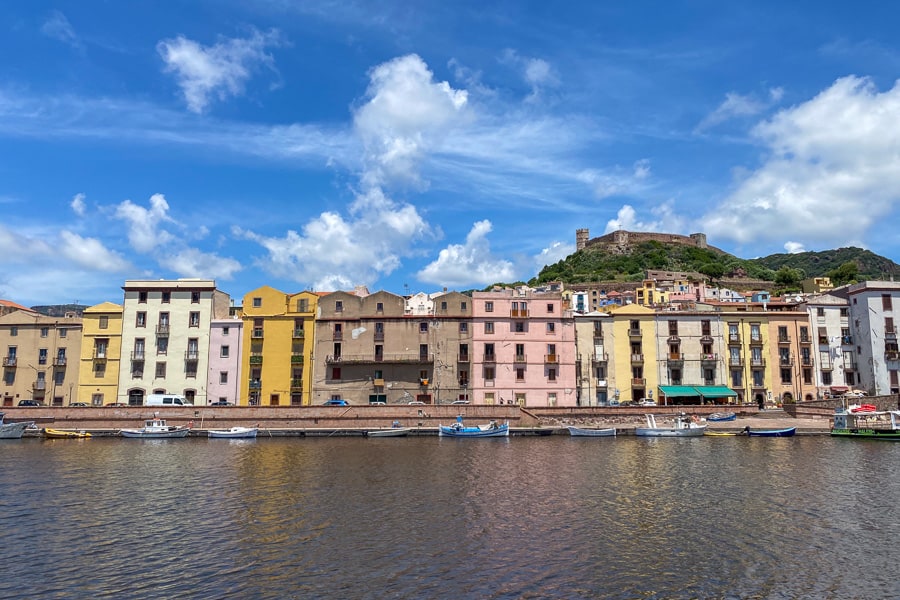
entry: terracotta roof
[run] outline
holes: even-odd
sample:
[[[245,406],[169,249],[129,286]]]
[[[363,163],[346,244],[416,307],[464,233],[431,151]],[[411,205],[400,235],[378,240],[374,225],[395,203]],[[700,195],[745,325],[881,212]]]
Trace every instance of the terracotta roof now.
[[[32,309],[8,300],[0,299],[0,306],[4,306],[15,309],[22,310],[30,312],[36,312],[32,310]]]

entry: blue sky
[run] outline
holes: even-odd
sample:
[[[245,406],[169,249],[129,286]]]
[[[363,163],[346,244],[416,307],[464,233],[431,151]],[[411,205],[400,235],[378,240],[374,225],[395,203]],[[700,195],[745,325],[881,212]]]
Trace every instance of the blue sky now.
[[[780,2],[326,2],[257,1],[9,2],[0,19],[0,297],[24,304],[120,301],[124,279],[206,277],[237,299],[264,283],[285,291],[346,289],[360,284],[397,293],[477,288],[499,281],[526,280],[574,250],[575,229],[586,226],[594,236],[618,229],[707,234],[709,243],[742,257],[855,245],[900,260],[897,206],[900,195],[900,50],[894,29],[900,12],[892,3]]]

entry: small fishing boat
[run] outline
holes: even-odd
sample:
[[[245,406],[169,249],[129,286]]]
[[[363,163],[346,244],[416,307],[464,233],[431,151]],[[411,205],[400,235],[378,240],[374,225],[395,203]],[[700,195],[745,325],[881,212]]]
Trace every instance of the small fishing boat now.
[[[842,409],[835,413],[833,420],[833,424],[830,434],[835,437],[856,438],[878,440],[900,441],[900,411],[866,411],[854,410],[855,406],[847,409]]]
[[[725,437],[733,437],[739,434],[735,432],[715,431],[708,430],[704,432],[704,436]]]
[[[660,426],[656,424],[655,416],[651,414],[646,415],[647,426],[635,428],[635,436],[644,437],[699,437],[703,436],[708,426],[699,424],[694,418],[689,417],[684,413],[675,417],[673,425],[669,427]]]
[[[707,421],[716,422],[721,422],[734,421],[736,418],[736,413],[732,412],[720,412],[716,413],[712,413],[706,417]]]
[[[449,426],[439,425],[439,436],[473,438],[500,437],[508,437],[509,433],[509,425],[507,421],[501,424],[493,420],[487,424],[479,426],[468,427],[463,424],[462,415],[457,415],[457,422]]]
[[[31,426],[33,426],[33,422],[8,422],[4,421],[4,413],[0,413],[0,439],[21,439],[25,430]]]
[[[408,427],[390,427],[392,428],[387,428],[375,430],[367,430],[365,436],[375,438],[394,437],[406,437],[413,429]]]
[[[186,426],[169,426],[164,419],[156,418],[145,420],[144,427],[136,429],[124,429],[120,430],[120,435],[127,438],[157,439],[174,438],[182,438],[187,437],[190,431],[190,427]]]
[[[745,434],[752,437],[790,437],[795,435],[796,431],[796,427],[766,430],[754,430],[747,426],[744,430]]]
[[[573,426],[567,426],[570,436],[575,437],[614,437],[616,434],[616,428],[581,428]]]
[[[208,438],[245,439],[246,438],[257,438],[258,427],[240,427],[236,426],[228,429],[220,430],[210,430],[206,433]]]
[[[42,430],[44,437],[50,439],[67,439],[86,438],[93,437],[91,433],[83,431],[65,430],[46,428]]]

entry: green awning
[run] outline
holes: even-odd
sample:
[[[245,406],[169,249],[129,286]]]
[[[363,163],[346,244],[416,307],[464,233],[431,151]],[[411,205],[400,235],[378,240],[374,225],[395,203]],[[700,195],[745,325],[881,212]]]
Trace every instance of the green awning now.
[[[701,395],[695,387],[689,386],[659,386],[660,393],[667,397],[696,397]]]
[[[699,394],[705,398],[737,397],[737,393],[728,387],[726,386],[696,386],[696,389]]]

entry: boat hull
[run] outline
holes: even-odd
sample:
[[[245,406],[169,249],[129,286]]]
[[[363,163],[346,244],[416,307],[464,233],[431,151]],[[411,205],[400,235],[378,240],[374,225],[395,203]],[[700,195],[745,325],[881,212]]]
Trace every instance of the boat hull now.
[[[157,431],[147,432],[139,430],[121,430],[120,433],[122,437],[144,439],[160,439],[183,438],[187,437],[190,431],[188,428],[184,428],[163,432]]]
[[[88,438],[93,436],[89,433],[85,432],[61,430],[45,428],[43,432],[45,437],[49,439],[67,439]]]
[[[837,437],[861,439],[879,440],[888,441],[900,441],[900,431],[890,431],[866,429],[832,429],[830,433],[831,437]]]
[[[24,423],[4,423],[0,424],[0,439],[18,439],[22,438],[25,430],[28,427],[29,423],[22,422]]]
[[[500,425],[495,429],[484,430],[478,427],[473,427],[455,428],[451,426],[445,426],[441,425],[439,428],[439,436],[459,438],[479,438],[502,437],[508,437],[509,433],[509,429],[508,425]]]
[[[736,413],[712,413],[706,417],[706,420],[712,422],[721,422],[736,421]]]
[[[413,430],[410,428],[385,428],[387,429],[373,430],[366,431],[366,436],[375,438],[392,437],[405,437]]]
[[[616,434],[616,428],[611,428],[596,429],[590,428],[580,428],[572,426],[567,426],[570,436],[575,437],[614,437]]]
[[[754,437],[790,437],[794,436],[796,432],[796,427],[792,428],[788,428],[776,430],[747,430],[747,435]]]
[[[220,439],[245,439],[256,438],[258,433],[258,428],[234,427],[227,430],[209,430],[206,437]]]
[[[642,437],[702,437],[706,431],[706,426],[691,428],[664,428],[660,427],[656,428],[635,428],[635,436]]]

